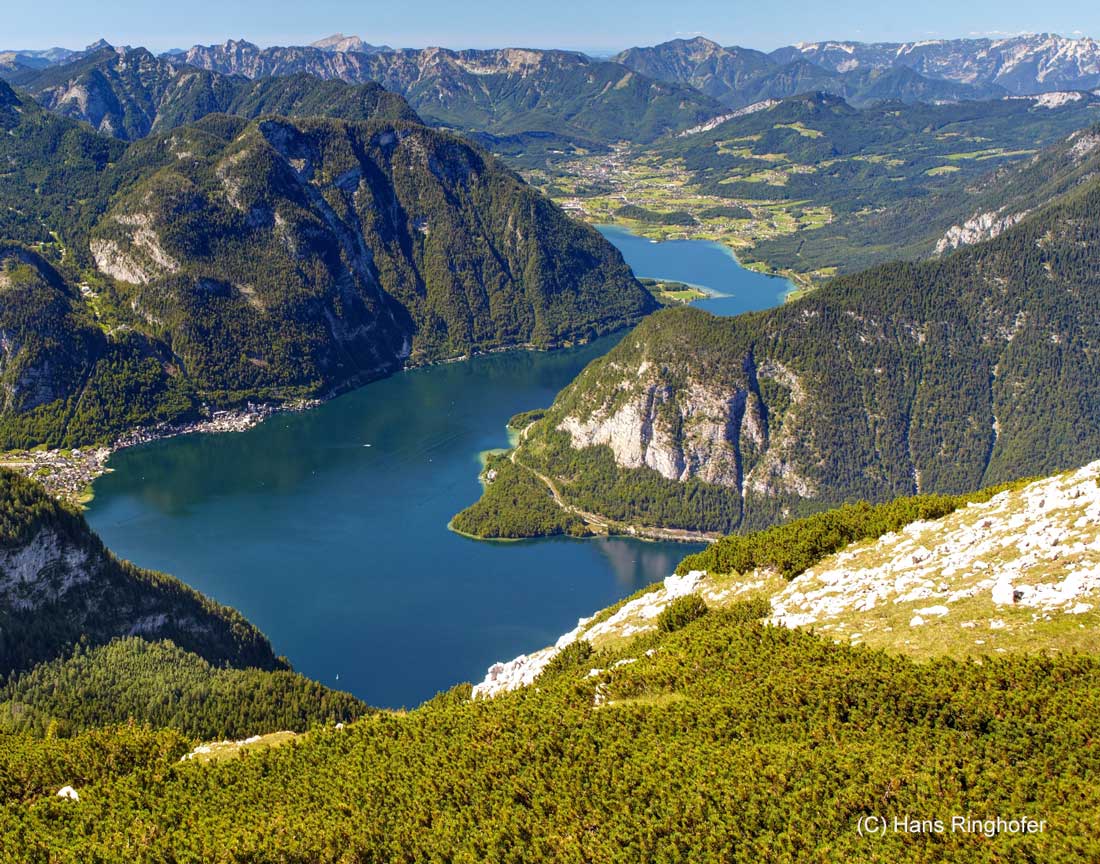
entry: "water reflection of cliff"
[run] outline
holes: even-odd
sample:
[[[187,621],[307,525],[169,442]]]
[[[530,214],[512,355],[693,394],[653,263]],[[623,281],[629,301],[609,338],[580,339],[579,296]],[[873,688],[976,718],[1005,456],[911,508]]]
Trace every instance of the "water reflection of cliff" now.
[[[630,593],[644,586],[660,580],[673,573],[682,558],[702,549],[702,545],[686,544],[670,548],[668,544],[641,543],[615,538],[587,542],[595,543],[608,562],[618,585],[625,589],[623,593]]]

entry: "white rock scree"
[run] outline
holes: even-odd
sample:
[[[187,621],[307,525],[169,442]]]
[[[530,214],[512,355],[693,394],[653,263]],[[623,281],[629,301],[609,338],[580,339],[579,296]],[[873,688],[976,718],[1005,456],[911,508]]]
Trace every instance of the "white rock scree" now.
[[[909,626],[916,629],[934,621],[949,621],[955,604],[973,598],[987,597],[992,606],[1032,610],[1035,620],[1055,614],[1083,615],[1100,602],[1100,464],[1099,460],[1076,471],[1032,483],[1020,490],[1000,493],[985,503],[971,504],[937,521],[918,521],[869,543],[856,543],[807,570],[771,596],[771,625],[793,627],[823,625],[845,614],[868,612],[884,604],[913,605]],[[592,626],[593,617],[583,618],[552,646],[491,666],[483,681],[473,688],[474,697],[489,697],[532,684],[556,655],[580,638],[592,640],[608,636],[627,637],[656,628],[658,614],[675,598],[699,592],[711,603],[737,598],[768,584],[769,574],[758,571],[743,575],[732,588],[717,592],[704,571],[693,571],[683,576],[668,576],[660,587],[628,602],[608,618]],[[1005,620],[995,617],[981,624],[991,630],[1005,629]],[[961,628],[975,628],[976,621],[960,621]]]

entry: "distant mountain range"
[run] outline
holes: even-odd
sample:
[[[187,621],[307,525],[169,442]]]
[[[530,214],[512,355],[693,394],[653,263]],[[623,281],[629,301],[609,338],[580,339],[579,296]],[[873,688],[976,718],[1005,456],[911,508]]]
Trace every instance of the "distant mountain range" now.
[[[613,62],[599,61],[571,51],[511,49],[457,51],[441,48],[362,53],[316,48],[261,48],[246,42],[230,42],[221,45],[192,47],[182,59],[198,68],[253,78],[304,72],[323,78],[341,78],[351,82],[376,81],[389,90],[402,94],[426,121],[459,129],[499,135],[549,131],[582,141],[612,142],[625,139],[642,144],[666,133],[683,130],[718,115],[722,105],[684,83],[657,81]]]
[[[129,140],[216,112],[247,114],[240,106],[248,103],[269,112],[300,114],[295,105],[256,104],[255,91],[281,88],[270,80],[293,78],[296,91],[320,90],[325,94],[309,110],[323,102],[330,117],[332,99],[355,100],[354,85],[381,86],[404,97],[430,123],[495,137],[549,135],[558,147],[593,149],[624,139],[641,143],[706,122],[721,113],[722,105],[689,86],[652,80],[615,63],[593,61],[577,53],[558,51],[451,51],[439,48],[416,51],[346,51],[312,46],[262,49],[247,42],[231,42],[158,57],[144,49],[114,49],[107,45],[84,52],[61,65],[0,69],[0,76],[32,94],[43,105],[71,117],[86,120],[104,132]]]
[[[878,100],[925,101],[982,98],[1003,94],[1027,95],[1059,90],[1092,89],[1100,86],[1100,42],[1089,38],[1070,39],[1044,33],[1000,40],[986,39],[937,40],[903,43],[817,42],[781,48],[768,54],[740,47],[724,47],[705,38],[672,41],[648,48],[631,48],[614,59],[638,71],[661,80],[687,83],[735,108],[763,98],[775,98],[813,90],[825,90],[857,104]]]
[[[965,39],[878,43],[839,41],[798,43],[767,53],[737,46],[723,46],[702,37],[631,48],[611,60],[648,77],[672,83],[689,84],[727,105],[744,105],[763,97],[787,96],[811,90],[826,90],[855,103],[878,98],[916,100],[984,98],[998,94],[1030,95],[1053,90],[1100,88],[1100,41],[1086,38],[1072,39],[1049,33],[1013,36],[1008,39]],[[443,56],[480,75],[502,72],[514,62],[494,55],[516,55],[516,50],[477,52],[450,52],[437,48],[397,51],[386,45],[372,45],[359,37],[336,33],[308,45],[262,47],[233,39],[221,45],[201,45],[165,53],[202,68],[251,77],[306,72],[320,77],[362,82],[366,65],[361,55],[389,55],[370,70],[386,87],[401,90],[378,73],[387,66],[404,67],[394,80],[407,80],[407,62]],[[101,40],[81,52],[60,48],[0,51],[0,70],[39,69],[72,61],[108,44]],[[569,52],[523,51],[529,66],[532,58]]]
[[[107,45],[62,65],[36,70],[24,70],[8,76],[9,81],[32,95],[41,105],[61,115],[90,123],[99,131],[127,140],[135,140],[156,131],[169,130],[217,112],[252,117],[267,113],[288,116],[332,116],[355,121],[372,117],[418,121],[417,115],[399,95],[387,91],[375,82],[352,84],[339,80],[322,80],[304,73],[256,80],[197,69],[171,57],[158,57],[144,49],[115,49]]]
[[[725,47],[702,37],[630,49],[605,62],[569,51],[518,49],[456,51],[442,48],[396,50],[369,44],[359,37],[336,34],[307,45],[262,48],[242,39],[155,55],[143,49],[113,48],[102,40],[79,52],[60,49],[0,52],[0,77],[33,93],[40,102],[117,136],[132,139],[183,117],[183,123],[213,111],[237,113],[233,100],[247,99],[242,82],[225,83],[232,75],[254,80],[278,76],[306,75],[353,84],[375,82],[404,97],[426,122],[478,134],[491,148],[569,152],[595,149],[623,140],[641,144],[712,121],[732,109],[809,92],[829,92],[858,108],[890,101],[940,103],[1100,87],[1100,42],[1047,35],[889,44],[846,42],[805,43],[767,53],[740,47]],[[223,78],[195,77],[193,69]]]
[[[857,107],[887,100],[932,102],[996,98],[1008,93],[1003,87],[983,82],[970,83],[925,77],[911,68],[870,66],[846,68],[829,68],[798,56],[788,58],[737,47],[726,48],[700,37],[689,40],[676,40],[648,48],[632,48],[618,55],[615,60],[638,72],[663,81],[689,84],[731,108],[739,108],[764,100],[817,91],[828,92],[842,97]]]
[[[1033,34],[1001,39],[982,38],[978,39],[930,40],[902,43],[822,42],[800,44],[773,52],[770,57],[777,62],[790,62],[795,59],[808,60],[835,72],[849,72],[854,70],[907,68],[927,77],[967,84],[996,85],[1018,95],[1069,89],[1091,89],[1100,86],[1100,41],[1089,38],[1071,39],[1052,34]]]

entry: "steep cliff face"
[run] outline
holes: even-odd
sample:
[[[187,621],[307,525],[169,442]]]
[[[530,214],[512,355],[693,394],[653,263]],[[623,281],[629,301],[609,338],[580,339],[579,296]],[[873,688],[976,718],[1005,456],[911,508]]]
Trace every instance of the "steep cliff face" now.
[[[570,413],[559,422],[557,429],[568,432],[573,448],[608,445],[618,465],[627,468],[649,467],[666,479],[677,481],[696,480],[740,490],[746,477],[742,444],[754,455],[767,447],[767,426],[759,393],[751,388],[751,381],[732,392],[694,379],[677,389],[644,361],[628,395],[611,406],[601,405],[585,417]]]
[[[649,318],[605,357],[589,366],[527,433],[516,451],[516,460],[551,479],[565,503],[631,525],[720,530],[756,527],[859,497],[877,501],[920,492],[958,493],[1022,476],[1047,473],[1100,456],[1100,340],[1096,251],[1099,247],[1100,184],[1094,182],[997,237],[931,263],[888,266],[838,280],[803,300],[772,311],[724,320],[690,308],[663,312]]]
[[[960,225],[953,225],[937,243],[935,250],[937,255],[957,248],[997,237],[1005,230],[1016,224],[1028,215],[1026,211],[1004,215],[993,212],[977,213]]]
[[[120,636],[141,636],[152,640],[169,638],[182,648],[200,655],[215,665],[254,666],[272,670],[285,665],[275,657],[266,638],[235,611],[215,604],[171,577],[141,570],[110,555],[80,516],[51,500],[37,485],[9,471],[0,469],[0,676],[66,654],[79,639],[98,645]]]

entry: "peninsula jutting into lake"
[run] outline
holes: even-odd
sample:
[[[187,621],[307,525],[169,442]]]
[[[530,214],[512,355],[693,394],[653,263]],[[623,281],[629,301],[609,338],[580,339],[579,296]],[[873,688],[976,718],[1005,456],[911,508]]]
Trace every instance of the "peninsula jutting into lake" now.
[[[617,538],[579,542],[559,539],[503,546],[467,541],[446,530],[450,516],[477,499],[478,451],[508,445],[505,424],[514,413],[546,405],[588,362],[608,351],[618,336],[566,351],[499,354],[400,374],[298,415],[280,415],[243,434],[188,436],[118,453],[108,463],[111,473],[97,481],[87,515],[91,525],[119,555],[165,572],[192,574],[190,584],[255,620],[300,672],[382,707],[412,706],[459,681],[478,678],[490,664],[546,643],[584,615],[665,577],[694,546]],[[735,259],[703,243],[678,243],[649,270],[633,261],[636,273],[699,283],[724,297],[709,301],[737,311],[782,302],[784,282],[738,269]],[[608,232],[632,261],[631,236]],[[711,269],[698,272],[699,246]],[[303,571],[332,576],[302,582]]]
[[[794,0],[752,8],[699,0],[668,4],[396,4],[365,12],[350,1],[95,5],[66,0],[48,13],[14,4],[0,46],[0,864],[558,862],[899,864],[1100,861],[1100,376],[1100,41],[1100,12],[1063,3],[821,7]]]

